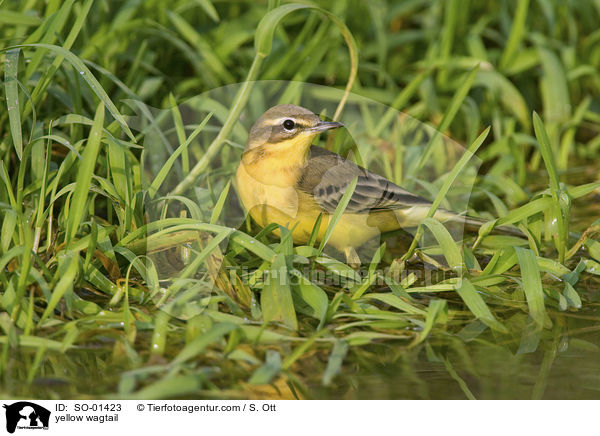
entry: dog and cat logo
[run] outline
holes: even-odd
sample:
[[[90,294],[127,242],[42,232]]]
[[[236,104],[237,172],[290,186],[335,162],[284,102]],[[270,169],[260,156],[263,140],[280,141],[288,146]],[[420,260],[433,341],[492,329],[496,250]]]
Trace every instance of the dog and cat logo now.
[[[51,412],[45,408],[34,403],[25,401],[21,401],[8,405],[4,405],[6,417],[6,429],[10,434],[14,433],[16,429],[48,429]]]

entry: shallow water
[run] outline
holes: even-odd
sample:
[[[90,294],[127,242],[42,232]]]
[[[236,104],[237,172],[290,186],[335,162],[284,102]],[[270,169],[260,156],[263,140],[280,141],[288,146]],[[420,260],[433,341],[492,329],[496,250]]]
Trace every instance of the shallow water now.
[[[375,399],[600,399],[600,308],[594,304],[589,310],[553,316],[554,328],[544,332],[534,352],[519,351],[520,337],[510,341],[499,341],[489,331],[466,343],[455,337],[437,338],[421,349],[412,351],[394,349],[392,345],[379,346],[368,358],[368,363],[358,363],[353,371],[349,365],[346,369],[347,380],[330,389],[314,386],[314,398]]]
[[[350,347],[341,372],[327,388],[321,385],[321,376],[329,351],[323,354],[315,353],[303,359],[300,367],[293,370],[305,386],[298,397],[313,399],[600,399],[600,293],[592,291],[583,296],[587,301],[584,310],[568,312],[549,311],[554,327],[541,331],[538,344],[522,331],[527,314],[517,312],[505,323],[513,334],[499,335],[487,329],[470,337],[439,331],[418,347],[411,349],[403,341],[393,341]],[[107,329],[104,339],[93,346],[64,353],[49,351],[39,374],[29,386],[22,381],[26,379],[26,364],[34,357],[32,352],[21,352],[11,358],[3,382],[3,396],[22,396],[38,398],[71,398],[116,397],[122,373],[137,367],[167,367],[170,358],[150,358],[140,355],[141,361],[131,361],[116,339],[119,331]],[[240,387],[231,389],[226,382],[228,365],[224,365],[221,372],[225,379],[214,378],[215,386],[222,384],[223,392],[202,390],[182,395],[188,398],[254,398],[257,393]],[[280,395],[273,389],[271,398],[293,398],[293,395]],[[156,374],[160,378],[166,374],[159,369]]]

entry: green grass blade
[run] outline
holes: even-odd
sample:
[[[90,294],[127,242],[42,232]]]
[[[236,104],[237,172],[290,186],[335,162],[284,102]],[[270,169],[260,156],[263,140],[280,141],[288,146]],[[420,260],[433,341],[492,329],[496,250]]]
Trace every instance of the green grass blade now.
[[[275,259],[270,268],[261,295],[261,305],[263,317],[266,322],[276,321],[284,324],[293,330],[297,330],[298,326],[295,310],[292,297],[289,277],[284,254],[278,254]]]
[[[472,283],[467,279],[462,279],[460,283],[455,287],[456,291],[474,315],[480,320],[491,328],[504,333],[509,333],[505,326],[500,323],[494,316],[485,302]]]
[[[68,252],[64,257],[57,271],[57,275],[58,281],[52,292],[51,297],[38,323],[38,326],[43,325],[44,321],[51,315],[61,299],[69,292],[73,290],[76,275],[79,268],[79,260],[77,252]]]
[[[265,57],[269,55],[272,49],[273,36],[276,28],[281,20],[292,12],[302,9],[312,8],[312,5],[293,3],[281,6],[268,12],[259,23],[257,27],[254,43],[254,47],[257,54],[262,57]]]
[[[219,323],[187,345],[181,350],[173,360],[171,364],[173,365],[177,365],[189,360],[199,355],[209,345],[217,341],[230,332],[239,327],[235,324],[231,323]]]
[[[424,225],[429,228],[438,242],[443,253],[449,265],[452,269],[460,274],[465,268],[462,256],[457,244],[453,239],[449,232],[442,223],[432,218],[425,218],[422,223]]]
[[[218,22],[220,21],[220,19],[217,11],[214,6],[210,0],[195,0],[207,14],[213,21]]]
[[[535,133],[538,140],[539,146],[550,180],[550,188],[554,205],[554,217],[557,221],[558,229],[558,236],[556,244],[559,254],[559,258],[560,262],[564,262],[567,249],[568,231],[568,210],[570,203],[567,195],[563,196],[563,193],[561,189],[557,170],[555,158],[546,130],[542,121],[538,114],[534,112],[533,116]]]
[[[344,193],[335,210],[333,214],[331,215],[328,226],[325,232],[318,249],[318,254],[321,254],[331,235],[334,229],[345,210],[355,190],[358,180],[356,176],[348,185],[345,189]]]
[[[527,13],[529,4],[529,0],[519,0],[513,21],[510,33],[509,38],[502,54],[499,65],[502,70],[506,69],[512,60],[518,49],[525,35]]]
[[[343,361],[346,356],[349,349],[349,346],[347,342],[342,340],[337,340],[334,344],[333,348],[329,357],[327,365],[322,377],[322,382],[323,386],[329,386],[336,375],[340,373]]]
[[[544,300],[544,296],[541,279],[541,275],[538,266],[536,255],[530,250],[519,247],[515,247],[515,249],[521,269],[522,283],[523,290],[525,293],[530,314],[535,323],[539,328],[543,328],[546,323],[547,318]]]
[[[534,127],[536,136],[542,156],[546,165],[550,181],[550,187],[556,202],[558,198],[560,187],[557,169],[554,157],[554,153],[551,146],[550,141],[542,120],[536,112],[534,112],[533,117]]]
[[[479,69],[479,66],[477,66],[471,70],[461,85],[454,95],[439,125],[426,146],[425,149],[416,165],[410,168],[410,175],[413,176],[419,172],[430,159],[433,147],[439,136],[445,132],[451,124],[459,110],[464,100],[471,88]]]
[[[0,23],[5,25],[20,26],[38,26],[40,23],[40,18],[29,14],[21,13],[14,11],[3,9],[0,15]]]
[[[136,142],[134,136],[124,118],[101,85],[91,72],[79,58],[71,52],[62,47],[49,44],[21,44],[16,47],[34,47],[47,49],[65,58],[79,73],[88,84],[92,90],[103,103],[115,119],[121,126],[125,132],[133,142]]]
[[[434,299],[430,301],[426,316],[425,325],[422,331],[418,334],[410,345],[412,347],[417,345],[426,339],[436,323],[441,321],[444,317],[445,313],[447,310],[447,304],[446,300]]]
[[[71,243],[75,236],[83,219],[89,193],[90,186],[98,154],[100,149],[103,125],[104,121],[104,105],[102,102],[98,105],[92,127],[89,136],[88,141],[82,156],[77,175],[76,183],[71,202],[71,209],[69,210],[66,237],[67,246]]]
[[[196,254],[196,255],[192,261],[179,275],[179,279],[184,279],[195,273],[202,263],[214,250],[218,248],[219,244],[233,232],[233,229],[228,229],[218,234],[213,238],[211,238],[209,243],[203,248],[201,252]]]
[[[190,144],[202,130],[213,114],[209,113],[190,135],[169,157],[156,176],[153,180],[148,190],[150,198],[154,198],[160,187],[171,170],[177,158],[184,152],[185,152]]]
[[[6,52],[6,60],[4,65],[5,75],[5,86],[7,110],[9,117],[10,127],[13,144],[19,160],[22,160],[23,148],[20,109],[18,94],[17,76],[18,70],[18,64],[20,49],[13,49]]]
[[[490,131],[490,127],[485,129],[462,156],[458,162],[446,177],[443,184],[431,205],[426,218],[431,218],[435,216],[436,211],[447,194],[451,186],[454,182],[459,174],[464,168],[472,157],[482,145]],[[422,225],[419,225],[410,247],[402,257],[402,261],[408,259],[413,253],[423,233]]]
[[[571,108],[567,78],[562,63],[556,54],[552,50],[539,46],[538,51],[544,74],[541,80],[541,87],[545,118],[551,122],[566,122],[571,116]]]
[[[322,289],[311,282],[298,271],[296,270],[289,272],[298,279],[298,284],[294,290],[296,295],[298,295],[313,311],[314,317],[318,319],[322,324],[325,320],[329,301],[326,293]]]
[[[256,370],[251,377],[247,383],[261,385],[269,383],[282,369],[282,363],[280,354],[274,350],[267,350],[265,363]]]
[[[216,224],[221,214],[231,186],[231,179],[222,191],[215,205],[211,214],[210,223],[212,224]]]

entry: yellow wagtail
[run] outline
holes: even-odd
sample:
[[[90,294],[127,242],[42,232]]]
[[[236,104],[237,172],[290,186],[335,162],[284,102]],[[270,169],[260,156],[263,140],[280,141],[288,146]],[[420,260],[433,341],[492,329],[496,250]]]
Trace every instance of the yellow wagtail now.
[[[358,263],[355,248],[383,232],[417,226],[426,216],[431,205],[429,201],[405,190],[383,177],[361,167],[337,154],[311,144],[315,136],[324,131],[341,127],[340,122],[325,122],[308,109],[289,104],[275,106],[266,111],[251,128],[242,158],[236,174],[236,179],[239,195],[244,206],[254,220],[262,227],[274,223],[292,229],[292,236],[295,243],[304,243],[308,241],[319,215],[323,215],[316,239],[320,241],[324,235],[330,219],[347,187],[354,179],[358,177],[356,188],[343,214],[334,229],[328,242],[339,250],[344,252],[349,262]],[[484,221],[440,209],[433,218],[442,221],[452,220],[479,227]]]

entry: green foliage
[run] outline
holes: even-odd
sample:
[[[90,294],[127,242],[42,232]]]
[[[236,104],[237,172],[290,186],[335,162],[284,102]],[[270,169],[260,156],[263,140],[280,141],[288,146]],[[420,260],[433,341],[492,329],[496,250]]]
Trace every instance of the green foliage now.
[[[530,395],[543,398],[550,366],[568,326],[578,314],[595,321],[593,290],[599,287],[598,166],[600,151],[600,56],[598,2],[468,2],[429,0],[379,3],[340,1],[311,4],[285,3],[270,10],[261,2],[161,1],[1,1],[0,89],[3,96],[0,115],[0,392],[5,396],[162,398],[186,396],[220,398],[261,396],[258,385],[273,384],[272,397],[339,397],[357,382],[349,377],[356,367],[368,372],[377,365],[401,365],[417,386],[414,397],[430,397],[414,369],[425,363],[440,365],[467,398],[486,394],[468,386],[451,360],[476,378],[480,374],[466,356],[485,345],[510,357],[545,349],[544,368]],[[439,129],[411,167],[403,143],[382,158],[376,149],[360,150],[369,164],[383,160],[386,177],[416,187],[421,169],[446,159],[436,152],[443,134],[467,145],[483,162],[471,198],[469,213],[489,220],[476,235],[457,242],[445,226],[430,217],[449,202],[448,196],[472,154],[466,153],[427,187],[436,200],[414,239],[404,246],[394,234],[378,249],[370,262],[359,272],[324,251],[328,237],[351,197],[352,183],[333,216],[321,245],[293,246],[290,231],[272,225],[260,230],[249,220],[237,229],[223,224],[228,209],[239,207],[230,180],[236,168],[245,131],[239,119],[246,107],[260,107],[263,102],[250,100],[253,82],[262,79],[295,80],[327,85],[371,98],[393,107],[379,118],[363,109],[363,118],[375,139],[391,128],[398,109]],[[202,101],[206,116],[191,126],[175,105],[197,94],[236,82],[241,83],[230,107],[216,101]],[[168,156],[150,181],[142,143],[153,140],[161,143]],[[157,115],[141,108],[148,123],[140,128],[131,112],[142,107],[168,108]],[[494,227],[517,225],[527,238],[492,234]],[[160,255],[175,259],[176,272],[164,278]],[[572,346],[597,352],[597,345],[572,334]],[[344,91],[331,118],[338,119],[352,95]],[[291,100],[298,99],[298,88],[292,81],[284,95]],[[145,213],[148,204],[160,212],[151,220]],[[333,284],[309,273],[327,273]],[[164,128],[163,117],[172,117],[172,126]],[[420,272],[439,273],[427,279]]]

